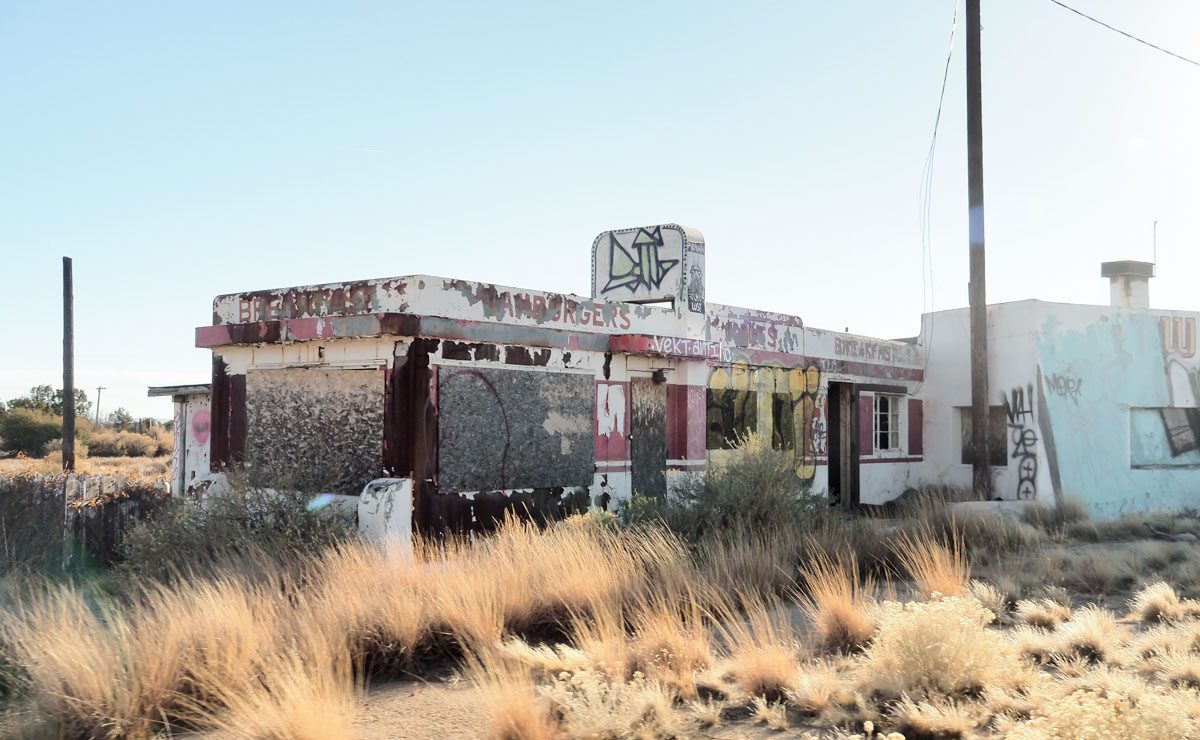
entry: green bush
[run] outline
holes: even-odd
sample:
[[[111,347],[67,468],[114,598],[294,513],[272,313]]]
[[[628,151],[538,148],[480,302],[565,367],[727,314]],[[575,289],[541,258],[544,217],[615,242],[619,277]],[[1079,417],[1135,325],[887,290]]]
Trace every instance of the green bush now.
[[[43,456],[47,443],[62,437],[62,419],[41,411],[24,408],[16,408],[5,414],[0,421],[0,437],[3,441],[2,448],[8,451],[17,451],[33,457]]]
[[[136,523],[126,532],[121,544],[122,568],[127,574],[160,580],[178,574],[206,574],[230,563],[258,561],[265,557],[270,561],[284,563],[294,562],[300,554],[317,550],[344,540],[352,534],[350,524],[328,508],[314,505],[314,496],[294,491],[281,491],[251,487],[240,479],[234,479],[228,489],[202,499],[172,498],[153,516]]]
[[[89,449],[91,457],[155,457],[159,448],[159,442],[153,437],[133,432],[106,430],[92,433],[89,444]]]
[[[768,440],[756,433],[738,438],[730,462],[710,467],[703,477],[695,476],[675,491],[664,504],[664,517],[671,528],[691,538],[710,532],[721,532],[741,528],[760,531],[770,528],[807,527],[828,513],[829,503],[827,497],[811,494],[811,481],[804,481],[796,475],[790,456],[772,449]]]

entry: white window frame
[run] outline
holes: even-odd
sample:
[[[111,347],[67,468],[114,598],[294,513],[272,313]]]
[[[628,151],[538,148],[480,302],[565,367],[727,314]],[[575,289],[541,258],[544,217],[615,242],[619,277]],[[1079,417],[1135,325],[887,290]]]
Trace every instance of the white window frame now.
[[[899,457],[905,455],[906,435],[906,413],[905,395],[876,392],[872,401],[872,442],[873,454],[880,457]],[[881,423],[882,418],[888,418],[890,427],[886,433],[890,444],[886,447],[880,447]],[[885,413],[880,411],[881,399],[887,399],[888,409]]]

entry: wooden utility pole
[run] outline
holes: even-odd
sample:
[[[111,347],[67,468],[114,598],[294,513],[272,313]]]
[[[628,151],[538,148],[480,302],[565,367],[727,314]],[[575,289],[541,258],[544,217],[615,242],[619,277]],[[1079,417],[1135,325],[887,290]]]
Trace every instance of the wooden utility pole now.
[[[966,50],[968,177],[969,192],[970,336],[972,407],[972,434],[973,486],[977,496],[990,499],[991,483],[989,449],[987,330],[985,275],[984,204],[981,85],[980,22],[980,0],[966,0]]]
[[[75,411],[73,353],[73,279],[71,258],[63,256],[63,422],[62,463],[64,472],[73,472],[75,468]]]

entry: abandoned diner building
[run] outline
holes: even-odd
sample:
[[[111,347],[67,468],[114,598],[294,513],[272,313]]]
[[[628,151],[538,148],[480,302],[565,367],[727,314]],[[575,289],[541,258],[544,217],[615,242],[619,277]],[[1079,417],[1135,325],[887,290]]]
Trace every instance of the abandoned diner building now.
[[[548,517],[595,504],[612,508],[634,492],[661,495],[681,479],[729,460],[738,435],[756,431],[810,490],[843,505],[882,504],[923,483],[970,486],[970,391],[967,308],[925,314],[916,339],[888,340],[815,329],[794,316],[716,304],[706,300],[705,244],[698,230],[671,224],[603,232],[592,246],[592,296],[584,297],[420,275],[222,295],[214,300],[212,324],[196,329],[196,345],[213,352],[211,398],[201,398],[193,386],[174,396],[194,426],[177,458],[203,462],[176,477],[181,491],[226,465],[245,463],[253,483],[366,498],[376,478],[399,479],[398,530],[484,527],[508,507]],[[1094,306],[1025,301],[988,307],[991,460],[996,498],[1050,502],[1076,496],[1100,516],[1141,509],[1191,506],[1200,494],[1200,419],[1195,330],[1197,314],[1149,309],[1149,264],[1119,261],[1102,267],[1112,286],[1110,305]]]

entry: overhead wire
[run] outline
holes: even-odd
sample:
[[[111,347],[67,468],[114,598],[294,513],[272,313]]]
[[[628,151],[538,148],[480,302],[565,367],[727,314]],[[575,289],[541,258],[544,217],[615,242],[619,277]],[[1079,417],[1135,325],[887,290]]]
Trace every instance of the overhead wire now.
[[[939,129],[956,35],[959,0],[956,0],[952,17],[952,23],[935,119],[930,144],[923,168],[919,193],[919,216],[922,252],[922,314],[932,313],[936,303],[935,299],[931,227],[932,198],[935,156]],[[925,353],[925,360],[922,372],[922,379],[913,392],[918,392],[924,384],[924,370],[927,369],[929,353],[933,343],[932,320]],[[928,298],[928,312],[926,302]]]
[[[1049,0],[1053,3],[1092,22],[1160,52],[1200,68],[1200,62],[1164,48],[1133,34],[1111,25],[1077,9],[1068,5],[1060,0]]]

